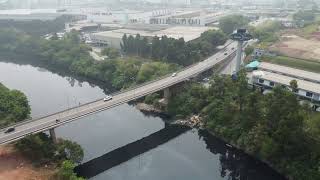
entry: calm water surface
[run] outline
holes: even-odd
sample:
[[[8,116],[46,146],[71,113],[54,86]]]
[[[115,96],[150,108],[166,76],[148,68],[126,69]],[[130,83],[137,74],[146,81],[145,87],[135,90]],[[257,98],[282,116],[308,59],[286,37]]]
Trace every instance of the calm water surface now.
[[[133,106],[126,104],[106,111],[96,114],[58,128],[56,129],[57,136],[78,142],[83,148],[85,152],[82,168],[80,174],[91,174],[89,179],[98,180],[194,180],[231,180],[235,179],[248,180],[284,180],[281,176],[260,162],[232,148],[226,146],[223,142],[204,131],[192,130],[182,130],[178,127],[168,127],[160,117],[147,116],[139,111]],[[33,118],[38,117],[100,98],[105,96],[104,90],[87,82],[80,82],[74,78],[61,76],[37,67],[0,62],[0,82],[10,88],[21,90],[27,95],[31,105]],[[89,165],[97,168],[89,172]]]

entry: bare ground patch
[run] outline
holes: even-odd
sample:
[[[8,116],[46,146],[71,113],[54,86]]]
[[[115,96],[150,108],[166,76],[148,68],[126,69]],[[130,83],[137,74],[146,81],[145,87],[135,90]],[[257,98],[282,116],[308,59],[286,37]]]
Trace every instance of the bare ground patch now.
[[[288,35],[288,34],[282,36],[281,41],[271,46],[269,50],[280,53],[281,55],[298,58],[302,59],[306,59],[320,62],[320,41],[315,39],[307,39],[294,35]]]
[[[14,148],[10,145],[6,145],[8,146],[0,146],[0,180],[49,180],[52,176],[54,173],[54,169],[51,167],[44,168],[46,167],[37,168],[33,167],[31,162],[29,161],[20,154],[14,150]]]

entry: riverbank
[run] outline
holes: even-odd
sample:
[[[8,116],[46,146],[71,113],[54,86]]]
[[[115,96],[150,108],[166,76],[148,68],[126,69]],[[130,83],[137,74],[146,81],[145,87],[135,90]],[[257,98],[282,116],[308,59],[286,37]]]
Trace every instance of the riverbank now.
[[[56,172],[56,167],[52,166],[45,165],[40,167],[35,167],[31,164],[33,163],[25,157],[20,153],[14,149],[15,148],[11,145],[7,145],[3,146],[0,146],[0,179],[3,180],[37,180],[51,180],[53,176]]]
[[[226,143],[227,147],[234,148],[248,155],[260,160],[262,162],[280,174],[282,174],[279,170],[275,169],[273,164],[258,157],[257,157],[248,150],[239,146],[235,143],[226,138],[221,136],[215,132],[206,127],[204,120],[200,115],[195,115],[181,119],[173,120],[175,121],[170,121],[170,124],[176,125],[187,126],[191,128],[200,129],[205,130],[213,136],[216,137]],[[161,114],[166,114],[169,116],[166,111],[164,111],[152,105],[144,103],[137,103],[135,107],[139,110],[146,113]],[[292,179],[293,178],[285,177],[288,179]]]

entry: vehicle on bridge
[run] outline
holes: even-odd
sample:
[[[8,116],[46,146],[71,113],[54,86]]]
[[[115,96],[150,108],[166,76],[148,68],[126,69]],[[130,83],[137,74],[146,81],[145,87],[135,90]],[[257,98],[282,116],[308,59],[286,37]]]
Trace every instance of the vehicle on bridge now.
[[[107,96],[102,100],[106,102],[107,101],[109,101],[113,99],[114,98],[110,95]]]
[[[15,131],[15,128],[13,127],[8,128],[4,133],[7,134]]]

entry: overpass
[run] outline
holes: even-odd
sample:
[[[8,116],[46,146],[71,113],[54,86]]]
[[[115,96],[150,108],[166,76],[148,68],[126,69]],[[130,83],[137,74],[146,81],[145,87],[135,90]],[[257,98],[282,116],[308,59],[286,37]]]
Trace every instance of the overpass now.
[[[61,126],[65,124],[99,112],[104,111],[128,102],[145,96],[159,91],[164,90],[164,97],[169,97],[170,93],[169,88],[175,85],[188,80],[210,69],[214,66],[222,62],[235,56],[237,43],[233,42],[228,44],[221,50],[212,56],[205,60],[180,70],[175,77],[171,77],[171,75],[166,76],[129,89],[112,94],[113,98],[112,100],[105,102],[101,99],[59,112],[47,116],[32,120],[26,121],[13,125],[15,127],[15,131],[10,133],[4,133],[5,129],[0,130],[0,145],[16,141],[23,138],[28,135],[50,130],[49,131],[51,136],[55,140],[55,135],[54,128]],[[59,118],[59,123],[55,122]]]

